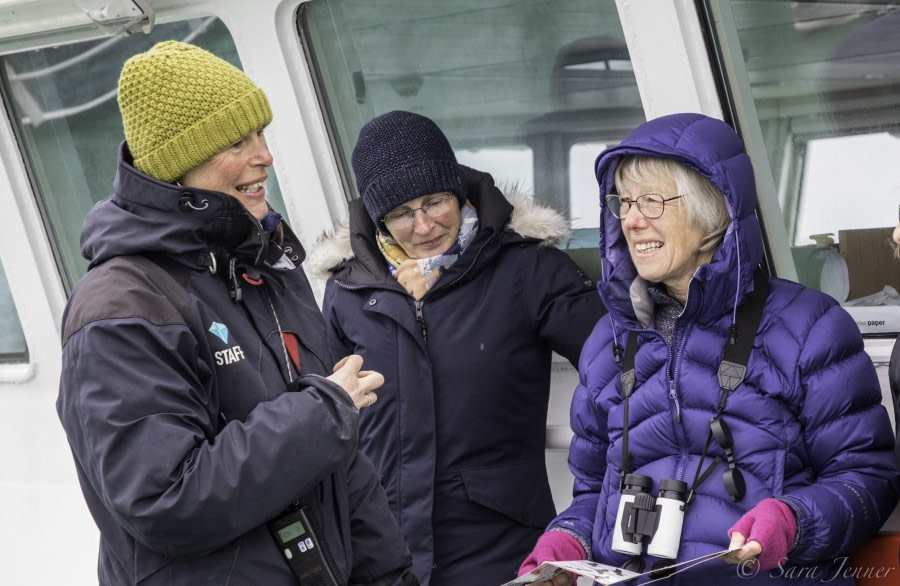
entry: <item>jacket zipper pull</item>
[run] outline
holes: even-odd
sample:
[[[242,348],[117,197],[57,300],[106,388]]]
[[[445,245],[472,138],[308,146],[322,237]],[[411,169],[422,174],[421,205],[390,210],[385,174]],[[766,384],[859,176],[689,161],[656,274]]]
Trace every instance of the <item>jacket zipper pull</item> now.
[[[676,411],[676,422],[680,424],[682,421],[682,416],[679,402],[677,397],[676,390],[675,380],[671,379],[669,382],[669,396],[674,402],[675,407]]]
[[[422,308],[423,306],[423,302],[424,301],[420,300],[415,301],[416,315],[416,320],[422,334],[424,343],[428,344],[427,343],[427,326],[424,317]]]
[[[242,289],[236,273],[236,262],[234,256],[229,259],[229,273],[230,293],[231,299],[235,302],[241,302],[242,298]]]

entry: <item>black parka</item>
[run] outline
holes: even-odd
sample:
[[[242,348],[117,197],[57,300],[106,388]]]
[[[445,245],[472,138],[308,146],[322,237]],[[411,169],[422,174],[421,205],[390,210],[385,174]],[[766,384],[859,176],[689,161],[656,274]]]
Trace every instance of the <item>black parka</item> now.
[[[491,176],[465,168],[467,195],[479,214],[479,231],[464,253],[418,304],[392,277],[374,239],[374,226],[360,200],[351,203],[349,226],[313,249],[311,265],[333,270],[322,303],[333,353],[361,353],[367,367],[383,373],[386,380],[374,405],[361,413],[361,447],[374,462],[413,554],[415,571],[422,583],[454,585],[470,583],[499,584],[514,578],[518,567],[555,512],[545,466],[545,438],[552,356],[554,350],[575,364],[584,340],[603,311],[593,281],[553,243],[567,234],[564,218],[527,198],[517,198],[513,206],[495,186]]]
[[[236,199],[220,193],[165,184],[137,171],[124,144],[113,195],[94,206],[85,223],[81,244],[91,267],[70,298],[63,322],[63,364],[57,408],[72,449],[85,499],[100,530],[99,583],[104,584],[247,584],[286,585],[297,584],[265,524],[295,501],[308,506],[342,583],[393,584],[411,561],[369,460],[357,452],[358,412],[346,392],[324,377],[333,365],[326,343],[321,315],[301,267],[304,251],[287,226],[282,224],[283,241],[275,243]],[[299,369],[290,365],[280,332],[294,333],[299,342]]]

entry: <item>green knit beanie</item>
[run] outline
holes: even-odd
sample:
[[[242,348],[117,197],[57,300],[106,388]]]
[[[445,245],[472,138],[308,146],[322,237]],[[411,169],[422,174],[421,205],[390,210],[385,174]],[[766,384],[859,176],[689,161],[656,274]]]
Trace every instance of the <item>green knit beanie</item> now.
[[[157,44],[148,51],[131,57],[124,65],[119,78],[118,101],[123,121],[125,136],[137,169],[162,181],[173,182],[254,130],[262,128],[272,121],[272,113],[265,94],[241,71],[224,60],[196,46],[176,41],[166,41]]]

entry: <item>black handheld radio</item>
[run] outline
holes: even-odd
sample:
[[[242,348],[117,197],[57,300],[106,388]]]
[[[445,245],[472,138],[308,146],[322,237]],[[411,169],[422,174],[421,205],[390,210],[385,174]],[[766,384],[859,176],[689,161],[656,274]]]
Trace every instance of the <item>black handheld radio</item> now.
[[[268,523],[269,529],[291,570],[302,586],[341,586],[327,561],[327,552],[318,537],[310,518],[306,513],[306,507],[291,509]]]

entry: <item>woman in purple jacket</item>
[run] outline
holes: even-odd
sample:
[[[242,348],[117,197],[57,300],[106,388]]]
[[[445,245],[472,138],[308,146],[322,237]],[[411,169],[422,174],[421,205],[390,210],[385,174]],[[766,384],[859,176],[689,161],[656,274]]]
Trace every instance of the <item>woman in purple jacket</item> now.
[[[595,164],[601,199],[600,251],[605,261],[600,292],[610,316],[600,321],[586,343],[579,362],[580,380],[570,412],[574,436],[568,461],[575,476],[574,501],[550,525],[520,569],[520,575],[547,560],[587,559],[640,571],[660,570],[637,580],[639,584],[672,569],[665,566],[732,548],[725,559],[738,567],[715,560],[675,573],[667,584],[748,584],[793,579],[793,583],[853,584],[845,557],[879,529],[898,500],[898,477],[889,418],[882,405],[878,379],[854,322],[830,297],[795,283],[762,276],[763,244],[757,219],[754,174],[739,137],[726,123],[697,114],[676,114],[642,124],[619,145],[603,152]],[[632,493],[643,484],[647,493],[656,497],[663,486],[672,500],[653,503]],[[735,360],[730,353],[747,343],[748,358]],[[668,511],[654,532],[652,510]],[[629,519],[650,519],[648,528],[630,526]],[[686,501],[681,527],[679,507],[669,508],[677,500]]]

